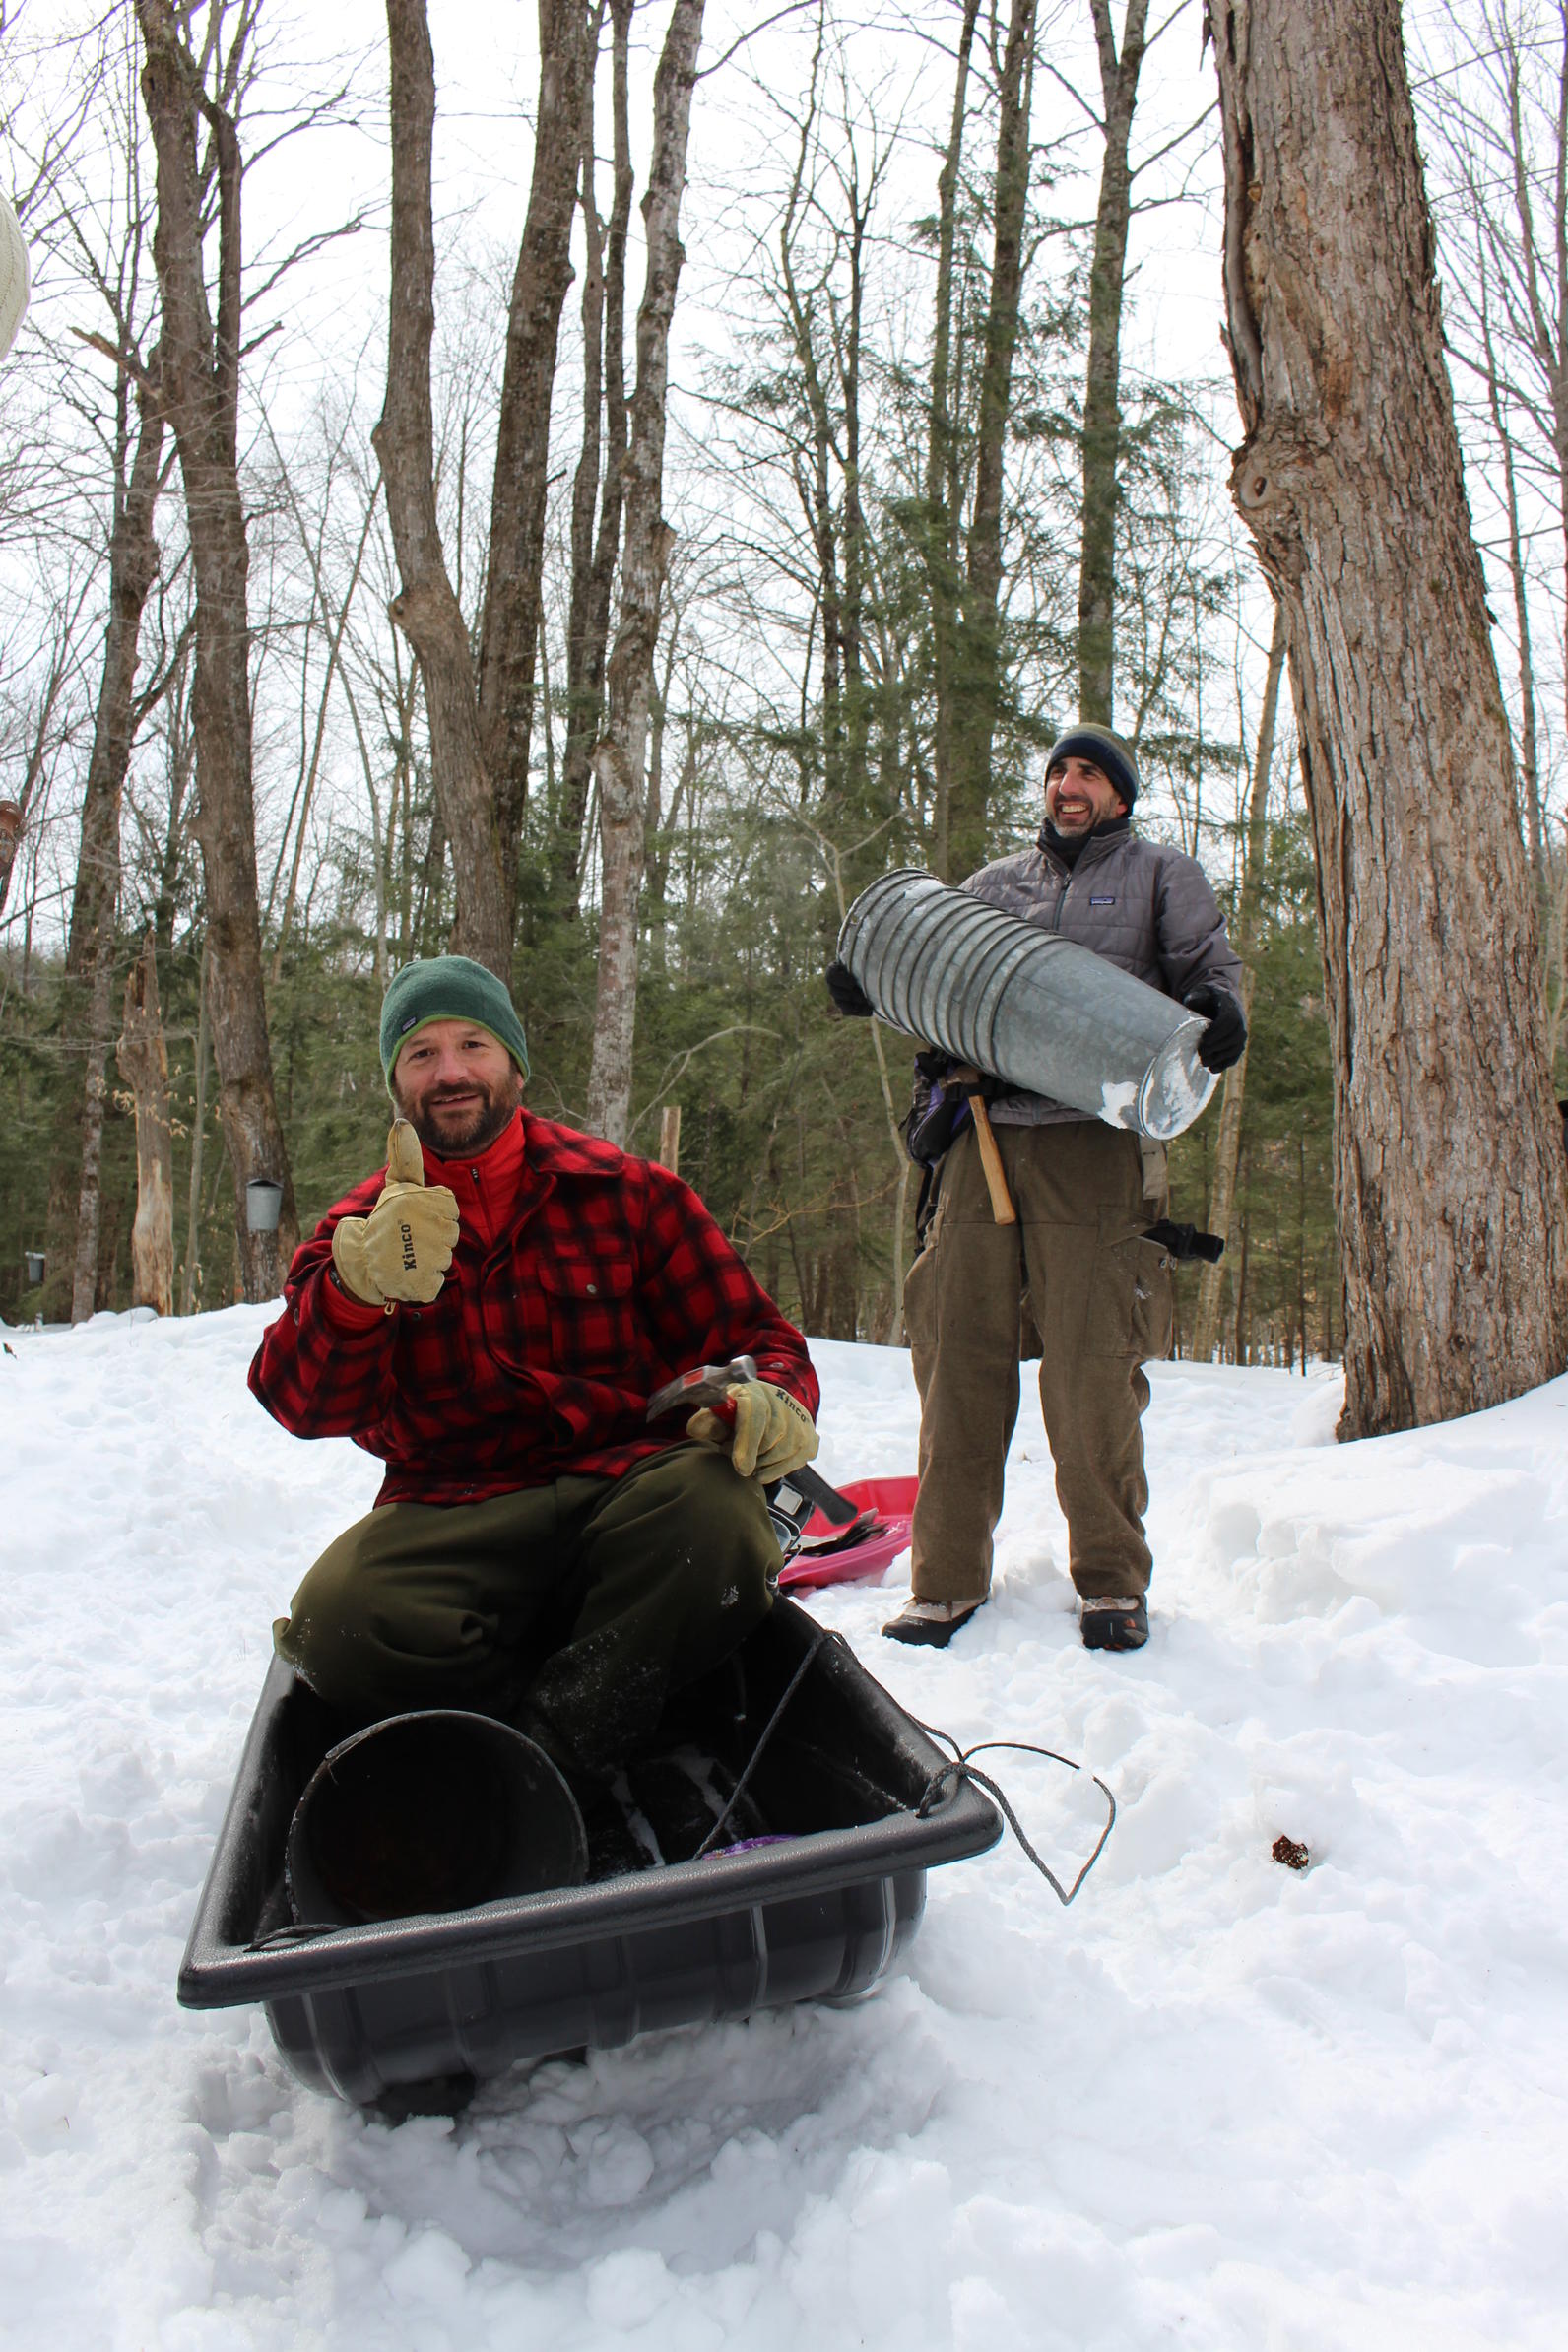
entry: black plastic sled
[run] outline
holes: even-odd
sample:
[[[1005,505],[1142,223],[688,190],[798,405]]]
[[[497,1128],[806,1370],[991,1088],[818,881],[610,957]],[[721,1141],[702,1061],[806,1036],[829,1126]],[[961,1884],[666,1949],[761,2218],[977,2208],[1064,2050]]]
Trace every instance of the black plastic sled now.
[[[667,1723],[668,1750],[634,1766],[630,1784],[647,1807],[631,1816],[644,1840],[661,1792],[708,1792],[711,1813],[659,1831],[641,1868],[591,1848],[588,1881],[420,1916],[312,1928],[294,1924],[284,1862],[299,1797],[344,1729],[281,1660],[271,1664],[178,1976],[179,2002],[195,2009],[262,2002],[284,2059],[308,2086],[355,2103],[459,2104],[466,2090],[523,2060],[623,2044],[642,2031],[729,2018],[808,1999],[845,2000],[873,1988],[913,1934],[924,1906],[926,1869],[986,1851],[1002,1833],[999,1814],[981,1791],[955,1776],[931,1789],[947,1761],[841,1641],[782,1596],[729,1667],[682,1696]],[[714,1828],[724,1844],[700,1859],[672,1859],[696,1848]]]

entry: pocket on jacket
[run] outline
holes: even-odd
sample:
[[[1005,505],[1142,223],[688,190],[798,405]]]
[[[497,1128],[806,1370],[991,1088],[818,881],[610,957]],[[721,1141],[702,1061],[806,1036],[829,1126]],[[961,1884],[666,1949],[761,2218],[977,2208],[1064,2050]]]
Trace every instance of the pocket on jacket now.
[[[423,1306],[404,1305],[398,1309],[397,1379],[399,1393],[417,1416],[423,1404],[447,1401],[470,1394],[473,1384],[473,1363],[462,1301],[454,1274],[449,1275],[435,1301]]]
[[[635,1271],[631,1260],[555,1254],[538,1263],[538,1279],[547,1301],[554,1359],[550,1369],[565,1377],[602,1377],[616,1372],[623,1376],[640,1362],[642,1355],[633,1302]]]

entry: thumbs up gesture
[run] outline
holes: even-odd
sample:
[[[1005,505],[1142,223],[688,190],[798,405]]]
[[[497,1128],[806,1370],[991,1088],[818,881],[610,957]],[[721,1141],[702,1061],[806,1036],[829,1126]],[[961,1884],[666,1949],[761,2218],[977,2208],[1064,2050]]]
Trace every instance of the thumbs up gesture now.
[[[341,1218],[333,1233],[333,1260],[344,1289],[364,1304],[382,1306],[390,1313],[397,1303],[429,1303],[439,1292],[459,1235],[459,1211],[450,1187],[425,1185],[422,1147],[411,1124],[399,1116],[389,1131],[386,1184],[368,1217]]]

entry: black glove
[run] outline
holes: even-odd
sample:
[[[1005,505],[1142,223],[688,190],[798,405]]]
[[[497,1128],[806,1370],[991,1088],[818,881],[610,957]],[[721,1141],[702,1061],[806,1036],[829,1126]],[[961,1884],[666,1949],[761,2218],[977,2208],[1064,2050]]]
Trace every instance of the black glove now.
[[[1227,991],[1210,983],[1201,983],[1188,992],[1182,1001],[1187,1009],[1207,1018],[1209,1024],[1196,1049],[1202,1065],[1215,1074],[1229,1068],[1239,1060],[1246,1047],[1248,1032],[1246,1019],[1240,1003]]]
[[[970,1097],[977,1097],[988,1105],[1010,1090],[1005,1081],[981,1073],[964,1084],[952,1075],[961,1066],[940,1049],[927,1049],[915,1056],[916,1071],[925,1087],[923,1097],[920,1089],[904,1125],[905,1146],[913,1162],[927,1170],[937,1166],[971,1118]]]
[[[876,1008],[847,966],[836,959],[826,969],[823,979],[838,1011],[847,1017],[869,1017],[875,1013]]]
[[[1180,1263],[1199,1261],[1217,1263],[1223,1255],[1225,1244],[1218,1236],[1188,1223],[1176,1223],[1166,1217],[1145,1231],[1143,1238],[1163,1247],[1172,1259]]]
[[[914,1056],[914,1066],[920,1078],[932,1088],[947,1084],[954,1072],[961,1066],[955,1058],[940,1048],[924,1048]],[[974,1082],[961,1091],[976,1093],[987,1106],[1013,1090],[1009,1081],[986,1073],[978,1073]]]
[[[933,1168],[944,1158],[969,1115],[967,1101],[955,1085],[939,1083],[933,1087],[923,1108],[911,1110],[904,1127],[905,1143],[910,1159],[917,1165],[927,1169]]]

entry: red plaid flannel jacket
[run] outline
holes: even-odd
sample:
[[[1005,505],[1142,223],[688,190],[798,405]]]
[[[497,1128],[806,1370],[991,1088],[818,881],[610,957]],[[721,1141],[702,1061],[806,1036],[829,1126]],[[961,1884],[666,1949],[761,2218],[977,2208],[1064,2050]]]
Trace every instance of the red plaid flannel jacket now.
[[[688,1366],[751,1353],[762,1377],[789,1391],[816,1415],[819,1391],[801,1334],[779,1314],[692,1191],[661,1166],[524,1112],[523,1169],[508,1231],[489,1250],[465,1220],[444,1286],[431,1304],[372,1315],[328,1294],[332,1230],[341,1216],[367,1213],[381,1193],[385,1171],[366,1179],[331,1209],[295,1255],[285,1287],[286,1312],[268,1330],[248,1373],[251,1390],[281,1424],[298,1437],[348,1436],[388,1466],[376,1503],[451,1504],[479,1500],[576,1474],[612,1477],[682,1437],[680,1416],[650,1427],[644,1416],[649,1394]],[[445,1181],[443,1162],[426,1153],[427,1180]]]

